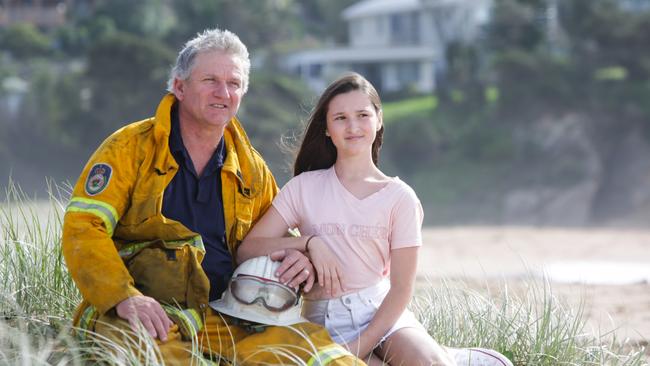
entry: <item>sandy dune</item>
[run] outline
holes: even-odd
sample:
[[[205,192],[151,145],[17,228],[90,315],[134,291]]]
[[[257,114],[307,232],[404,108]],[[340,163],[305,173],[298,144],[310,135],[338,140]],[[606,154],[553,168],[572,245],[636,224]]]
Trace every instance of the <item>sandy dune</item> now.
[[[650,231],[607,229],[549,229],[506,227],[457,227],[453,228],[426,228],[423,233],[424,242],[419,261],[418,278],[434,281],[439,278],[461,278],[476,287],[503,286],[504,281],[515,287],[533,276],[550,278],[554,292],[570,304],[579,302],[581,297],[585,300],[585,312],[588,317],[588,323],[594,331],[603,334],[614,329],[619,339],[627,337],[636,340],[647,342],[650,338]]]

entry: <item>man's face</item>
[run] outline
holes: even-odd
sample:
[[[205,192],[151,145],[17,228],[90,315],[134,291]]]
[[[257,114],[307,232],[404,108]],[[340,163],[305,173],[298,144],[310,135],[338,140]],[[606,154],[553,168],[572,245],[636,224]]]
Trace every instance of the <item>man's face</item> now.
[[[180,115],[182,121],[209,128],[218,127],[223,128],[237,113],[243,93],[243,72],[238,58],[220,51],[210,51],[196,55],[194,66],[188,79],[184,80],[176,79],[174,83],[176,96],[180,103]]]

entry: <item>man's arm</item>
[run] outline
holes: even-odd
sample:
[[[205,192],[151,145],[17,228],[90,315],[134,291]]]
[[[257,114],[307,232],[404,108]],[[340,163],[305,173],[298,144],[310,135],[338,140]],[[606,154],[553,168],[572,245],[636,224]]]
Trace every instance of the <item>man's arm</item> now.
[[[118,253],[112,238],[117,223],[130,205],[130,198],[137,172],[132,152],[135,144],[132,140],[121,144],[116,137],[110,137],[93,155],[84,169],[75,187],[64,217],[62,244],[62,250],[70,273],[84,298],[102,314],[122,303],[131,304],[117,309],[117,314],[133,324],[139,319],[152,336],[160,335],[161,339],[166,338],[166,332],[171,323],[155,300],[145,297],[135,288],[133,280]]]
[[[112,135],[101,145],[88,161],[75,186],[64,217],[62,243],[63,254],[69,270],[83,297],[103,314],[128,297],[141,294],[134,286],[133,281],[118,253],[112,237],[118,222],[125,212],[130,203],[130,197],[136,172],[131,156],[132,144],[122,142]]]

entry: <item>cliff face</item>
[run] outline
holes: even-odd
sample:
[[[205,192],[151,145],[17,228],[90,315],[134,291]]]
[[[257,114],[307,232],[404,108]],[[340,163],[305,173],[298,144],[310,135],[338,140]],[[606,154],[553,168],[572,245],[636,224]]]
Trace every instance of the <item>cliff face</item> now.
[[[504,223],[548,226],[619,225],[628,226],[647,225],[650,220],[650,140],[643,135],[641,128],[628,130],[619,134],[615,133],[610,136],[597,135],[594,131],[595,117],[572,113],[563,116],[542,118],[515,132],[515,142],[521,146],[533,146],[535,151],[533,159],[523,159],[516,171],[526,178],[520,179],[520,183],[512,186],[502,198],[502,218]]]
[[[607,169],[600,177],[598,189],[593,199],[592,218],[595,222],[638,226],[639,225],[647,227],[650,223],[650,143],[640,130],[630,132],[613,147],[605,163]]]

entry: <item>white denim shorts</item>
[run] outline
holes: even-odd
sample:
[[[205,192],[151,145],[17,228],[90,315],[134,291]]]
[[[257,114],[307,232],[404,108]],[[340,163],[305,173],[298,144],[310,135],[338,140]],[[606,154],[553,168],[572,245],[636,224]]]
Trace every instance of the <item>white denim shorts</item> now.
[[[303,316],[313,322],[325,326],[334,341],[340,344],[346,343],[356,339],[368,326],[390,289],[390,282],[386,279],[373,286],[334,299],[320,300],[304,300],[303,309]],[[379,343],[383,342],[386,338],[399,329],[411,327],[426,330],[410,311],[406,309],[397,321],[382,338]]]

